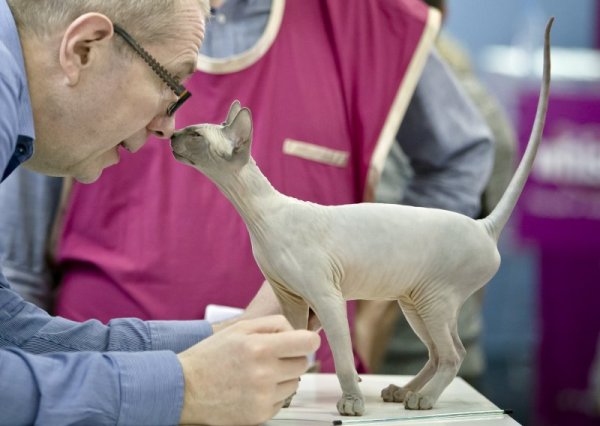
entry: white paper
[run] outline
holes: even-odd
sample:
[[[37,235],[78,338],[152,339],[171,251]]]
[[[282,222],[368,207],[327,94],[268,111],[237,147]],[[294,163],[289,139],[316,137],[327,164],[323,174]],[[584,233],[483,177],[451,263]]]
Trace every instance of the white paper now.
[[[226,320],[242,314],[244,310],[240,308],[233,307],[213,304],[210,304],[206,307],[204,319],[211,323],[213,323]]]

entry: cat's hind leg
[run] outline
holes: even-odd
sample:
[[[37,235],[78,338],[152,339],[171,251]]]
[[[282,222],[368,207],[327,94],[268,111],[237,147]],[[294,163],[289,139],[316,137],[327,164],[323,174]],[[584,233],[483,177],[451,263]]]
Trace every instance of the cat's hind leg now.
[[[438,362],[438,357],[436,348],[423,321],[420,317],[413,303],[407,300],[397,300],[410,326],[427,348],[429,353],[429,358],[424,366],[412,380],[402,387],[392,384],[382,390],[381,395],[382,399],[386,402],[403,402],[408,392],[415,392],[419,390],[429,381],[436,371]]]
[[[418,391],[408,392],[404,400],[405,408],[410,409],[431,409],[443,391],[456,376],[466,352],[458,336],[457,329],[458,306],[451,306],[456,303],[450,298],[440,297],[429,301],[423,311],[418,311],[437,352],[437,367],[431,379]]]

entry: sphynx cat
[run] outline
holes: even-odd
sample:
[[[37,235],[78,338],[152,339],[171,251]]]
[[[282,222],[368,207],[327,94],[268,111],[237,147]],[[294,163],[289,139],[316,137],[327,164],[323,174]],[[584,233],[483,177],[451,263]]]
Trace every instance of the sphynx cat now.
[[[546,25],[543,80],[535,121],[525,154],[505,193],[492,213],[484,219],[475,220],[457,213],[436,209],[373,203],[332,206],[325,206],[299,200],[279,193],[261,172],[250,154],[252,131],[251,112],[235,100],[223,125],[202,124],[190,126],[174,134],[171,143],[173,154],[178,161],[193,166],[214,182],[232,203],[247,225],[255,260],[276,294],[284,314],[295,328],[306,328],[310,309],[316,313],[331,346],[337,374],[343,393],[336,406],[341,415],[363,415],[364,398],[359,388],[351,346],[351,337],[346,315],[346,300],[365,299],[397,300],[412,328],[428,348],[429,360],[413,379],[402,387],[391,385],[382,391],[384,401],[403,402],[407,409],[431,409],[442,392],[456,376],[466,352],[457,334],[457,316],[464,301],[494,276],[500,264],[497,242],[524,186],[541,139],[547,107],[550,78],[549,34],[553,19]]]

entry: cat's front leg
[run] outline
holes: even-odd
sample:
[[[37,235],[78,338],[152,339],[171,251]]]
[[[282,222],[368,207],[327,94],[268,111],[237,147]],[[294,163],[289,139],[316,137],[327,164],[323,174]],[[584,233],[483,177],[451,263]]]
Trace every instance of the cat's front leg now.
[[[364,398],[358,384],[359,378],[355,367],[350,332],[347,318],[346,303],[341,294],[335,290],[333,285],[328,284],[322,287],[332,290],[332,294],[321,294],[311,301],[314,310],[320,321],[329,342],[334,358],[336,372],[342,389],[343,394],[337,405],[338,412],[342,415],[357,416],[364,414]]]
[[[309,306],[303,299],[298,296],[293,295],[287,291],[283,291],[274,286],[274,292],[278,299],[281,307],[282,313],[290,323],[294,329],[306,329],[308,325]],[[287,398],[282,406],[285,408],[289,407],[295,394],[295,393]]]
[[[294,293],[281,285],[274,284],[269,280],[273,288],[274,293],[280,305],[282,313],[290,323],[294,329],[307,329],[308,325],[309,307],[308,303],[299,295]]]

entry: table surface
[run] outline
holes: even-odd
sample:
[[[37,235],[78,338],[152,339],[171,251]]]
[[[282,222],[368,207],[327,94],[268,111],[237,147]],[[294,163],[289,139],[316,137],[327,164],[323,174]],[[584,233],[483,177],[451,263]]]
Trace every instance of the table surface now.
[[[444,391],[433,409],[423,411],[405,410],[402,403],[386,403],[381,400],[380,391],[391,383],[401,386],[410,380],[411,376],[369,375],[361,375],[362,381],[360,386],[365,398],[366,413],[360,417],[340,416],[337,412],[336,403],[342,393],[337,378],[334,374],[307,374],[302,377],[298,390],[289,408],[282,409],[272,420],[263,425],[272,426],[333,425],[334,420],[341,420],[343,425],[383,425],[388,426],[412,424],[423,425],[456,425],[514,426],[519,424],[508,415],[503,414],[501,410],[461,378],[456,378]]]

